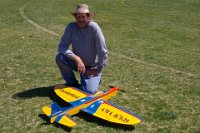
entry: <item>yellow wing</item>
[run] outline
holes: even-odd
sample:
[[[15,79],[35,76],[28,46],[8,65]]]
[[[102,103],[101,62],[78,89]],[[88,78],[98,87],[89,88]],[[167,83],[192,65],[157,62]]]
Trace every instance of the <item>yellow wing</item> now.
[[[131,112],[127,111],[124,109],[122,109],[122,108],[107,102],[102,100],[99,100],[95,102],[87,107],[81,110],[95,116],[111,122],[122,124],[129,125],[134,125],[140,122],[141,122],[142,118],[138,115]]]
[[[73,87],[60,86],[56,86],[54,89],[55,93],[61,98],[67,102],[72,102],[78,100],[87,96],[91,94],[89,94]]]

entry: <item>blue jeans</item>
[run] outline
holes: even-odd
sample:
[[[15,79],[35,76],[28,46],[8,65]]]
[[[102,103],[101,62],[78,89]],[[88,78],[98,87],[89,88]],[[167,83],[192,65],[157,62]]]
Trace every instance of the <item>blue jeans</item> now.
[[[74,83],[78,82],[75,76],[73,71],[77,71],[77,67],[75,62],[64,55],[59,53],[56,57],[56,62],[59,69],[63,78],[66,82],[66,85],[69,86],[73,85]],[[93,77],[89,77],[85,75],[81,75],[80,73],[81,85],[81,87],[79,89],[90,93],[93,94],[98,91],[98,87],[101,80],[101,73],[97,74],[99,75]]]

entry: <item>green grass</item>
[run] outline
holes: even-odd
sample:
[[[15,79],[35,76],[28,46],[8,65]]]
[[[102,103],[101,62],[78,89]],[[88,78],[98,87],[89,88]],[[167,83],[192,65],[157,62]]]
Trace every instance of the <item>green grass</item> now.
[[[53,86],[57,84],[64,83],[59,72],[54,59],[57,52],[57,45],[64,30],[66,24],[74,20],[69,12],[74,10],[76,3],[88,3],[92,11],[96,12],[95,20],[99,23],[105,36],[107,45],[109,52],[109,60],[103,76],[103,80],[99,90],[106,90],[109,85],[115,85],[120,87],[126,92],[119,92],[117,96],[110,100],[110,101],[136,113],[142,116],[143,122],[135,126],[135,128],[112,124],[83,113],[73,117],[78,125],[70,132],[86,132],[90,133],[97,132],[102,133],[106,132],[113,133],[117,132],[166,133],[176,132],[187,133],[196,133],[200,132],[200,43],[200,0],[95,0],[72,0],[35,0],[31,1],[21,0],[0,0],[0,7],[0,69],[0,132],[14,132],[18,133],[25,132],[65,132],[70,130],[56,124],[50,124],[48,119],[42,114],[41,107],[50,104],[58,99],[52,91]],[[24,15],[38,25],[59,35],[60,36],[53,35],[38,28],[28,22],[20,13],[21,7],[24,7]]]

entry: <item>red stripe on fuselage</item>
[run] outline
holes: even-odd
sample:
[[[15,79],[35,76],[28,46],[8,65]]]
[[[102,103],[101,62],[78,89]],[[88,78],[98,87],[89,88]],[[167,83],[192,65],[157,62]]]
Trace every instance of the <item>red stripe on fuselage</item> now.
[[[94,98],[94,99],[87,102],[84,104],[87,104],[91,102],[95,101],[105,96],[118,90],[120,89],[118,88],[113,88],[111,89],[107,92],[104,94],[103,94],[100,96],[96,98]]]

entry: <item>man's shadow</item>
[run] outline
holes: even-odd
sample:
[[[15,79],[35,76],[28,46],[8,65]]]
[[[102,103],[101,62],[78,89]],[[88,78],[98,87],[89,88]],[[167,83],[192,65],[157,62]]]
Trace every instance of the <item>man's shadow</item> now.
[[[70,106],[70,104],[66,102],[56,95],[54,91],[54,87],[57,85],[53,85],[53,86],[44,87],[40,87],[27,90],[20,92],[18,92],[13,95],[12,96],[13,99],[21,100],[24,99],[30,99],[36,97],[49,97],[52,101],[57,103],[62,107]],[[78,116],[78,117],[83,119],[88,122],[92,122],[105,127],[110,127],[121,130],[127,131],[127,130],[131,131],[135,129],[135,128],[136,127],[132,126],[121,125],[109,122],[93,116],[83,112],[79,113],[80,114],[75,115],[75,117]],[[40,125],[47,125],[52,124],[49,122],[49,118],[45,115],[43,114],[39,114],[38,116],[45,121],[47,122]],[[65,126],[60,125],[62,124],[53,123],[54,125],[55,126],[59,128],[63,128],[65,131],[70,132],[71,130],[72,129]]]

